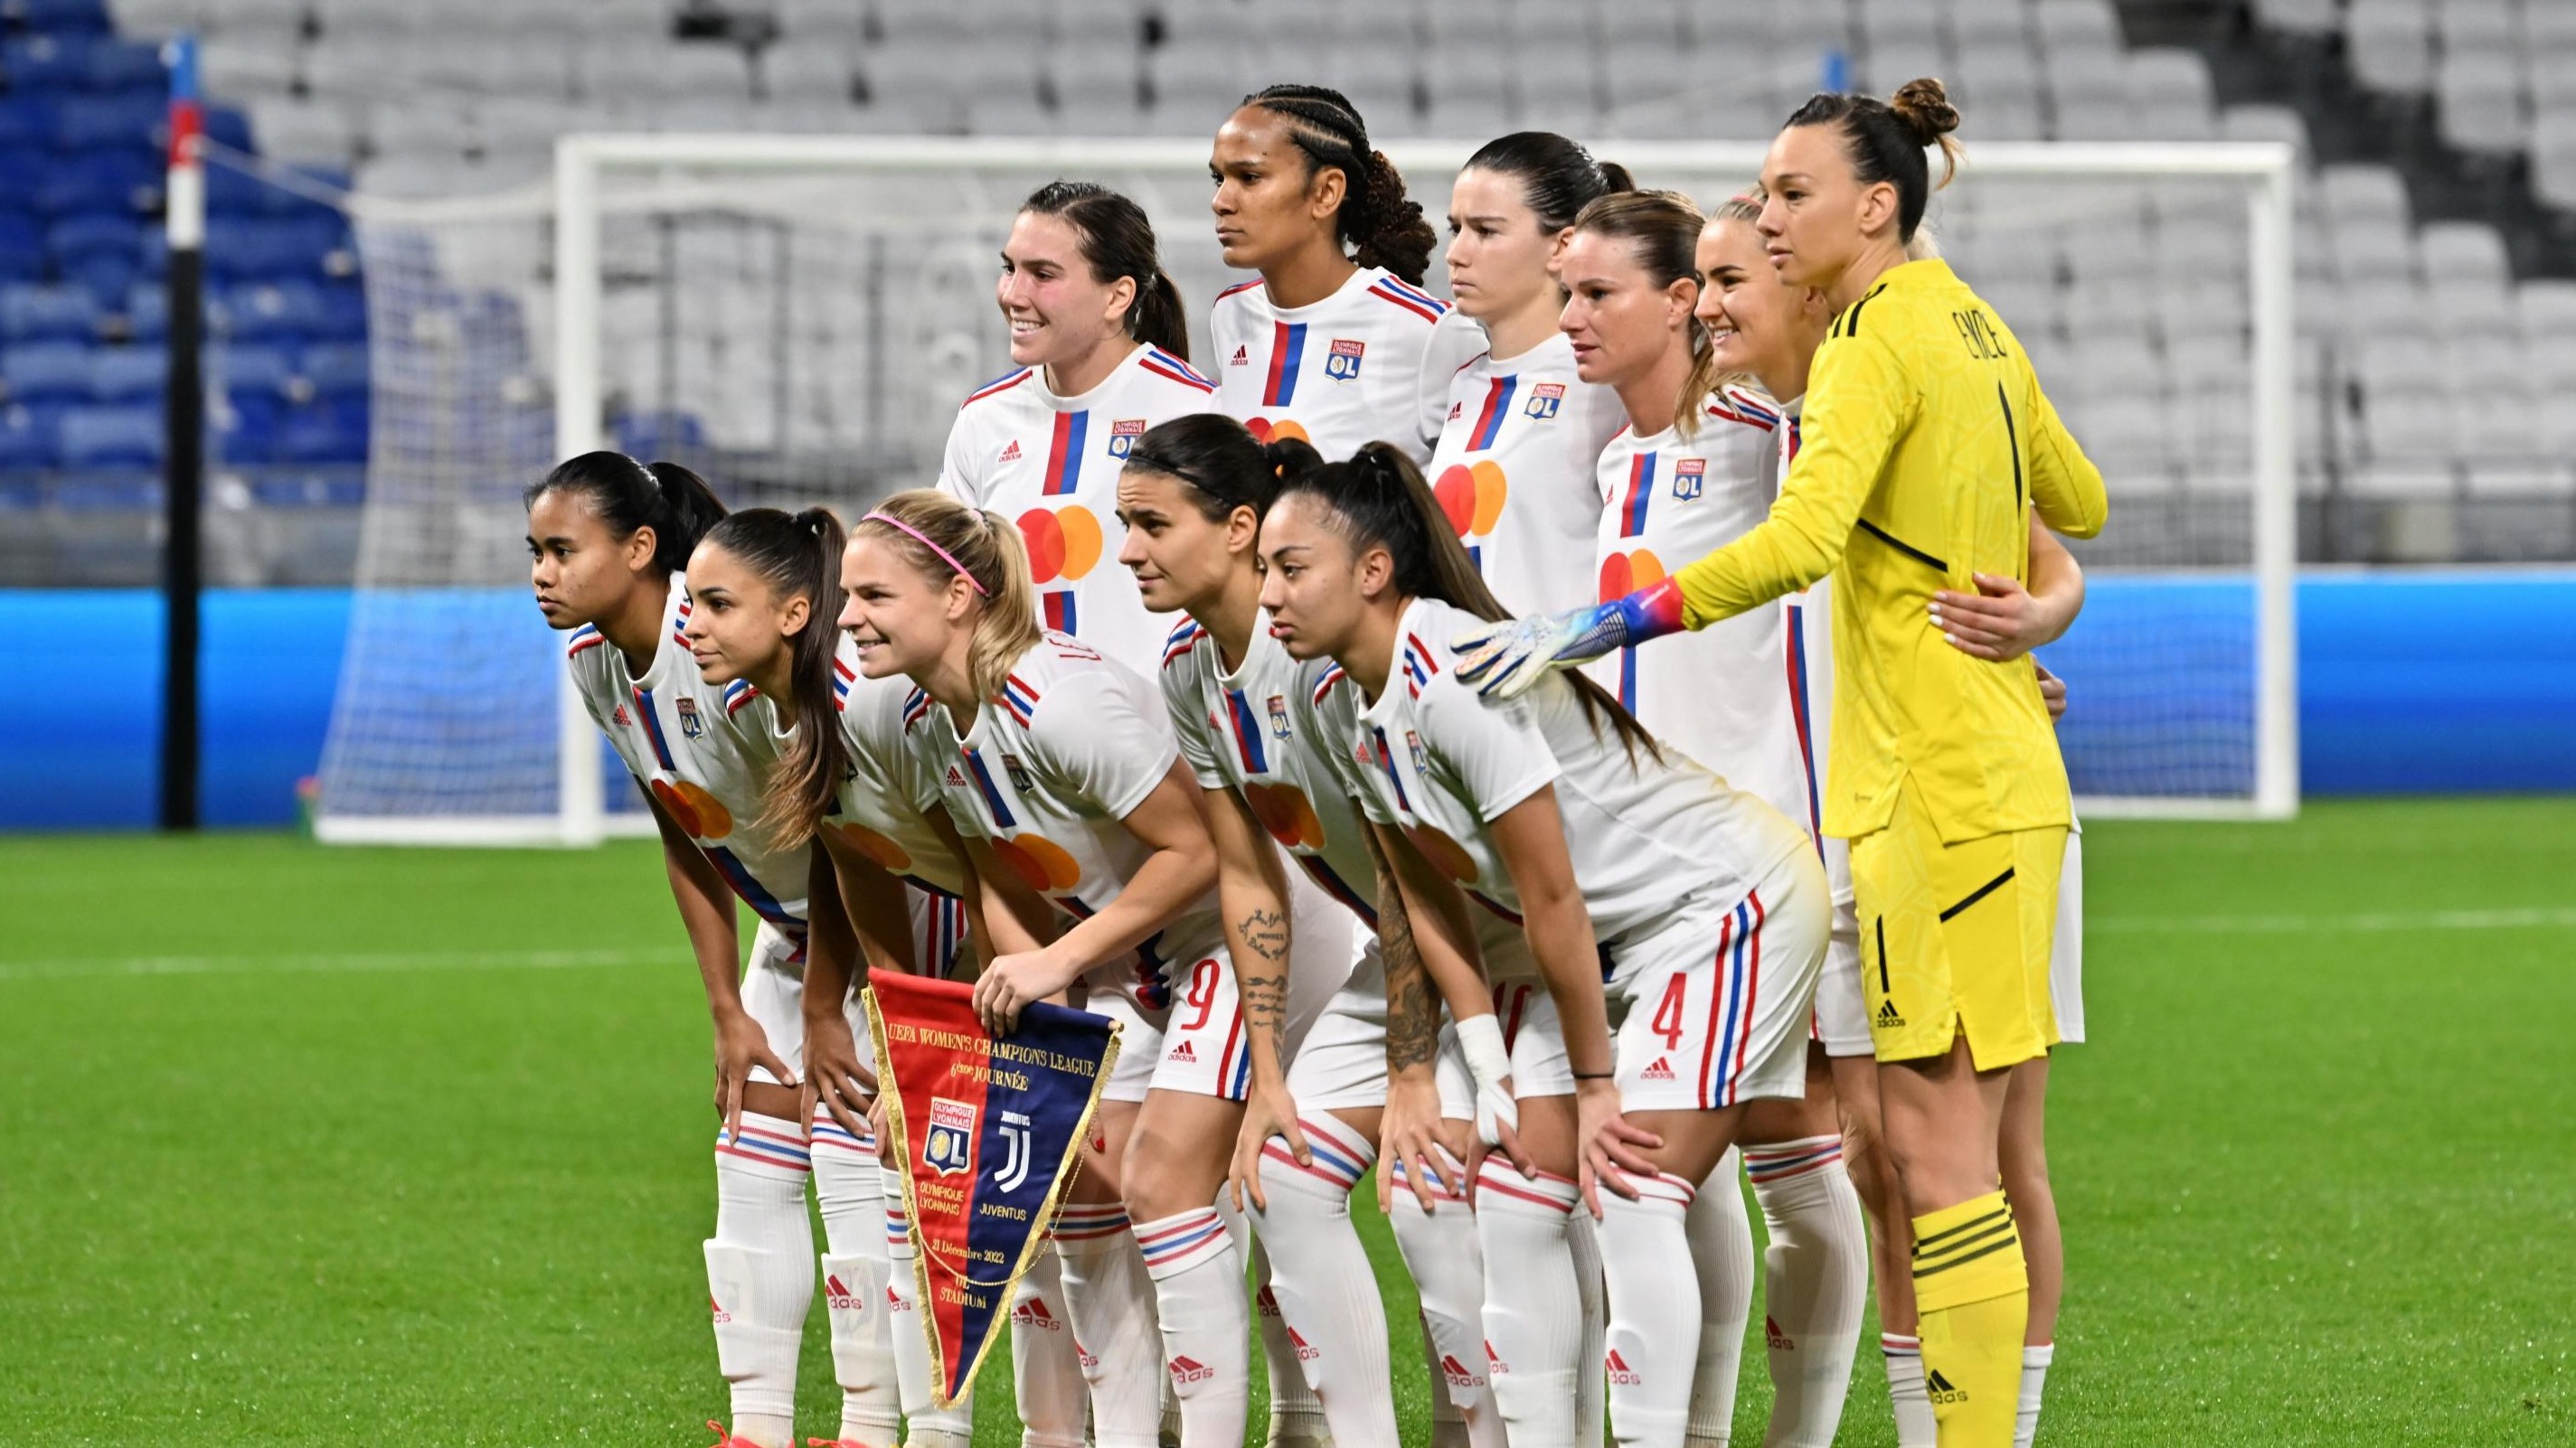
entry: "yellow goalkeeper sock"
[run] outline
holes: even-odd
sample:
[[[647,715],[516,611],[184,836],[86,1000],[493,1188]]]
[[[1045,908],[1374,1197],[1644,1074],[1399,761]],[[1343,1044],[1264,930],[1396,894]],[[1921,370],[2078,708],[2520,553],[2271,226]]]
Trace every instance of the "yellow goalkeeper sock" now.
[[[2000,1190],[1914,1219],[1913,1271],[1926,1382],[1937,1420],[1941,1448],[2012,1448],[2028,1301],[2028,1281],[2024,1256],[2009,1206]]]

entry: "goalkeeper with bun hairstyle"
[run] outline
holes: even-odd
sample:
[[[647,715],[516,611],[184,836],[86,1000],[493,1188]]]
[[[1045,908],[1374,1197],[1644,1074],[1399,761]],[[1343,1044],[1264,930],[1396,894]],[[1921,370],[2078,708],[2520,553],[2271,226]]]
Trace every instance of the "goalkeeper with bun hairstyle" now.
[[[1975,592],[1975,573],[2028,579],[2030,514],[2069,537],[2096,536],[2106,511],[2101,477],[2059,421],[2013,332],[1940,259],[1904,260],[1932,189],[1926,150],[1942,149],[1945,181],[1957,163],[1957,114],[1938,81],[1916,80],[1887,101],[1825,93],[1802,105],[1772,146],[1761,177],[1769,198],[1758,225],[1784,282],[1820,288],[1839,312],[1815,362],[1804,414],[1804,444],[1766,521],[1659,584],[1610,603],[1469,630],[1458,639],[1460,677],[1495,695],[1517,694],[1549,671],[1740,613],[1832,575],[1837,683],[1824,829],[1850,841],[1864,978],[1889,1142],[1910,1212],[1925,1369],[1945,1448],[2011,1444],[2028,1300],[2028,1275],[2011,1209],[1999,1188],[1999,1143],[2010,1067],[2042,1055],[2058,1036],[2048,990],[2050,937],[2072,800],[2033,664],[1979,659],[1945,644],[1929,610],[1936,591]]]

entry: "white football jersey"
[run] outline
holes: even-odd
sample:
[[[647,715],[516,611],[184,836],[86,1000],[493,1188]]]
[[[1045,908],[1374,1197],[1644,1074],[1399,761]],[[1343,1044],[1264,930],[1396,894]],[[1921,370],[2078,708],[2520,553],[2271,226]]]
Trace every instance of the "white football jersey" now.
[[[1277,308],[1258,278],[1220,292],[1211,318],[1212,370],[1218,382],[1218,409],[1246,423],[1258,437],[1303,436],[1328,461],[1344,460],[1365,443],[1386,440],[1420,463],[1428,458],[1446,399],[1424,396],[1420,376],[1426,346],[1447,305],[1379,268],[1360,268],[1332,295],[1301,308]]]
[[[1113,901],[1151,852],[1121,823],[1165,777],[1178,754],[1166,713],[1153,684],[1069,635],[1050,632],[1012,668],[1001,699],[985,702],[962,739],[949,712],[916,688],[908,696],[901,720],[909,746],[926,773],[924,804],[943,804],[963,836],[991,840],[994,852],[1028,884],[1074,916],[1087,919]],[[1132,951],[1094,968],[1087,977],[1093,989],[1116,991],[1152,1011],[1169,1008],[1173,984],[1202,960],[1227,961],[1213,888]]]
[[[1833,580],[1830,575],[1801,592],[1784,598],[1784,674],[1808,793],[1792,815],[1824,843],[1828,868],[1838,903],[1848,905],[1851,899],[1847,843],[1822,836],[1821,806],[1833,697],[1833,664],[1830,602]],[[1778,430],[1772,494],[1775,498],[1799,447],[1801,398],[1775,405],[1783,420]],[[1745,401],[1760,403],[1758,395]]]
[[[1625,413],[1611,389],[1579,380],[1570,340],[1555,332],[1544,343],[1508,360],[1481,353],[1444,381],[1445,420],[1426,473],[1439,500],[1496,596],[1517,616],[1556,611],[1595,602],[1594,542],[1603,505],[1593,472],[1605,446],[1625,423]]]
[[[1662,920],[1682,898],[1704,891],[1732,908],[1786,855],[1812,846],[1804,832],[1775,809],[1679,755],[1628,754],[1606,722],[1597,734],[1567,682],[1552,681],[1510,702],[1489,702],[1455,679],[1449,640],[1483,621],[1440,600],[1416,599],[1399,620],[1398,661],[1379,699],[1365,701],[1353,681],[1339,679],[1325,697],[1348,694],[1336,767],[1371,819],[1403,829],[1428,860],[1490,909],[1517,922],[1520,898],[1486,827],[1543,787],[1553,784],[1575,874],[1599,937],[1606,940]]]
[[[905,740],[902,719],[913,686],[900,676],[871,680],[858,671],[856,651],[845,635],[835,659],[838,722],[846,752],[842,784],[824,825],[860,854],[918,888],[938,894],[961,896],[964,884],[960,862],[927,819],[921,802],[931,794],[925,772]]]
[[[1184,415],[1217,410],[1215,385],[1181,360],[1155,347],[1140,344],[1097,385],[1079,396],[1061,397],[1048,390],[1043,369],[1021,368],[969,395],[952,427],[938,486],[962,500],[1015,520],[1027,546],[1045,627],[1075,635],[1135,670],[1150,677],[1164,629],[1143,607],[1133,575],[1116,562],[1126,533],[1115,512],[1120,466],[1146,429]]]
[[[591,624],[574,629],[566,641],[568,664],[584,704],[638,782],[696,842],[738,895],[764,920],[802,941],[810,860],[804,848],[779,849],[757,825],[767,781],[778,756],[766,710],[750,711],[760,695],[744,681],[719,688],[706,682],[681,635],[691,610],[684,580],[674,575],[655,657],[642,677],[632,676],[622,653]]]

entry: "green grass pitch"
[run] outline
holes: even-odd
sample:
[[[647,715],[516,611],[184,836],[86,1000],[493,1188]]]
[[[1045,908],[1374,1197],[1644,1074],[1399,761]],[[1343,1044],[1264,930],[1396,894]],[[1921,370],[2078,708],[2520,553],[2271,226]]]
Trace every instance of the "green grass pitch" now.
[[[700,1445],[721,1409],[698,1246],[712,1220],[704,1015],[650,846],[569,855],[326,849],[281,837],[0,839],[0,1276],[0,1435],[12,1443],[131,1445]],[[2576,1442],[2576,1111],[2569,1110],[2576,984],[2576,801],[2321,803],[2290,825],[2099,823],[2088,834],[2090,1045],[2065,1052],[2055,1076],[2053,1155],[2072,1276],[2043,1444],[2531,1444]],[[1841,1442],[1892,1443],[1875,1352],[1862,1352]],[[819,1302],[807,1338],[800,1429],[830,1432],[835,1412]],[[1757,1444],[1770,1393],[1757,1346],[1747,1360],[1736,1442]],[[1007,1371],[987,1373],[983,1443],[1007,1436]],[[1418,1434],[1424,1387],[1409,1379],[1403,1402]],[[1389,1309],[1412,1310],[1390,1270]]]

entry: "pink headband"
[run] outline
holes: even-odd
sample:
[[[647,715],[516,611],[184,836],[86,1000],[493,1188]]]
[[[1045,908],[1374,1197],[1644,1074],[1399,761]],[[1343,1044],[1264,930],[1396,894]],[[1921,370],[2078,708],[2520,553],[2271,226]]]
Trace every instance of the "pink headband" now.
[[[964,578],[978,594],[989,597],[989,591],[951,554],[920,531],[901,520],[881,512],[871,511],[862,518],[862,522],[880,522],[890,526],[913,538],[949,565],[959,577]]]

